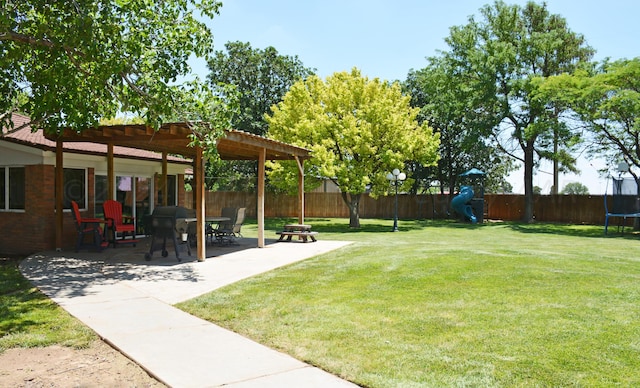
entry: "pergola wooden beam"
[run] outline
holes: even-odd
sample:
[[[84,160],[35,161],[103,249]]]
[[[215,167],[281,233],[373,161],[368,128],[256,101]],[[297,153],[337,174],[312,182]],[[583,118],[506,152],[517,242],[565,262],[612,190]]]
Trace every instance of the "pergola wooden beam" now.
[[[45,137],[51,140],[61,139],[65,142],[87,142],[117,145],[132,148],[142,149],[161,153],[166,152],[170,154],[182,155],[191,158],[195,157],[196,151],[194,147],[189,147],[190,140],[189,137],[193,132],[189,126],[185,124],[178,125],[174,124],[169,124],[162,126],[157,132],[152,128],[143,125],[117,126],[101,126],[97,128],[84,129],[81,133],[71,129],[64,129],[58,134],[49,134],[45,133]]]

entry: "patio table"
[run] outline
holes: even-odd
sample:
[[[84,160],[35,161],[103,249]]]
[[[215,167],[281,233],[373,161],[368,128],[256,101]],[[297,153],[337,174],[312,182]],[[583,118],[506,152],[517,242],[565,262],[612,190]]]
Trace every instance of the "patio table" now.
[[[208,226],[204,229],[206,230],[213,229],[213,228],[212,224],[231,221],[232,220],[228,217],[218,216],[206,216],[205,219],[205,224]],[[196,222],[198,218],[192,217],[190,218],[185,218],[184,221],[188,224],[192,222]],[[196,237],[194,236],[188,235],[188,240],[190,241]]]

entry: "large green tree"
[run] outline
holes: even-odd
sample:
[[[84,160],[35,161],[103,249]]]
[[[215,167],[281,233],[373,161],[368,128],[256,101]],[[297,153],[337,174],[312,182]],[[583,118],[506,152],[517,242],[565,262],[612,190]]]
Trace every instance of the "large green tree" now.
[[[580,124],[588,129],[592,139],[588,144],[588,151],[591,156],[604,157],[612,166],[624,160],[631,168],[630,173],[638,180],[640,176],[640,58],[624,59],[611,62],[605,61],[596,68],[587,67],[576,70],[573,74],[568,73],[539,80],[539,99],[565,105],[573,114]]]
[[[565,186],[560,193],[560,194],[571,195],[588,195],[589,193],[588,187],[587,187],[583,184],[579,182],[571,182],[565,185]]]
[[[437,166],[424,169],[417,169],[417,173],[423,175],[423,181],[429,185],[433,179],[440,182],[440,191],[454,193],[459,183],[459,175],[472,168],[478,168],[486,173],[485,187],[494,190],[498,187],[505,187],[506,177],[512,169],[511,159],[500,158],[499,151],[488,143],[481,129],[476,127],[475,116],[466,99],[467,88],[462,79],[454,77],[449,77],[450,71],[444,67],[447,63],[432,57],[429,66],[423,69],[409,72],[407,79],[403,85],[407,93],[411,95],[411,105],[421,109],[418,120],[425,121],[440,134],[439,160]]]
[[[264,49],[252,48],[250,44],[236,41],[225,43],[225,51],[219,50],[209,59],[208,64],[210,72],[207,78],[214,84],[222,83],[234,86],[238,96],[238,110],[232,117],[233,128],[249,132],[261,136],[266,134],[268,127],[264,115],[270,112],[270,107],[281,101],[283,97],[294,83],[313,74],[314,70],[304,67],[303,63],[295,56],[280,55],[274,47],[268,47]]]
[[[332,180],[341,190],[342,197],[350,212],[350,227],[359,227],[359,205],[362,194],[368,191],[374,195],[386,193],[389,185],[385,175],[395,168],[403,169],[406,161],[415,161],[424,165],[436,164],[439,138],[427,124],[419,124],[416,118],[419,110],[409,107],[410,98],[402,95],[399,83],[390,83],[362,76],[359,70],[354,68],[351,72],[334,73],[324,81],[315,75],[293,85],[282,102],[272,108],[273,112],[267,119],[269,126],[269,134],[272,138],[292,143],[312,150],[312,159],[305,164],[307,175],[325,177]],[[275,180],[295,187],[296,166],[277,164],[272,172]]]
[[[207,57],[213,49],[211,32],[199,17],[214,17],[222,3],[214,0],[167,0],[163,1],[129,0],[96,1],[90,0],[9,0],[3,2],[0,16],[0,91],[4,97],[0,100],[0,117],[3,134],[15,130],[11,121],[11,112],[25,112],[31,117],[33,126],[56,132],[62,126],[79,130],[96,125],[100,119],[114,117],[120,112],[128,112],[141,117],[149,124],[155,127],[165,121],[177,119],[196,121],[229,115],[218,104],[224,102],[227,92],[224,88],[212,90],[195,81],[179,85],[180,77],[190,74],[189,56]]]
[[[545,4],[528,3],[524,6],[509,5],[497,0],[493,5],[488,5],[480,9],[481,20],[469,17],[468,24],[451,28],[450,36],[445,39],[450,49],[442,53],[440,60],[445,61],[450,77],[459,79],[464,83],[467,105],[474,116],[475,128],[482,128],[495,145],[507,155],[522,163],[524,170],[525,208],[522,218],[527,222],[533,220],[533,179],[535,168],[541,160],[547,159],[559,163],[557,167],[575,171],[575,160],[570,153],[578,138],[558,117],[561,111],[552,105],[534,98],[535,86],[531,79],[573,71],[579,62],[589,60],[594,52],[585,42],[583,36],[570,30],[565,19],[558,15],[550,14]]]
[[[293,83],[308,76],[313,73],[313,69],[305,68],[302,62],[295,56],[280,55],[273,46],[262,49],[252,48],[249,43],[237,42],[228,42],[225,46],[225,50],[217,50],[208,62],[209,72],[208,79],[212,85],[224,84],[233,86],[238,100],[238,107],[230,119],[232,128],[263,136],[267,133],[268,125],[264,117],[272,106],[280,102]],[[218,187],[230,190],[251,190],[255,184],[257,164],[252,161],[218,161],[211,161],[207,166],[207,186]]]

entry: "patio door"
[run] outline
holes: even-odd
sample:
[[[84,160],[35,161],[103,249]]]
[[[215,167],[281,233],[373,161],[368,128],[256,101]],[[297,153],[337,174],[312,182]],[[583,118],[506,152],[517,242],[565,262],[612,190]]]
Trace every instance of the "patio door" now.
[[[135,205],[133,211],[136,220],[137,230],[136,234],[146,234],[145,230],[152,211],[152,200],[153,196],[152,183],[152,178],[148,177],[141,177],[139,176],[135,178]]]
[[[115,199],[122,204],[123,211],[123,215],[133,217],[136,221],[136,233],[140,235],[145,234],[145,228],[148,217],[151,213],[152,205],[152,180],[150,177],[138,176],[116,176],[116,188]]]
[[[150,177],[138,176],[130,176],[118,175],[116,178],[116,190],[114,198],[122,204],[123,211],[123,215],[134,217],[136,220],[136,234],[140,235],[145,234],[145,228],[148,217],[151,213],[153,205],[153,198],[151,195],[153,191],[152,183],[153,181]],[[103,204],[108,198],[108,179],[106,175],[95,175],[95,187],[94,210],[96,218],[103,218]]]

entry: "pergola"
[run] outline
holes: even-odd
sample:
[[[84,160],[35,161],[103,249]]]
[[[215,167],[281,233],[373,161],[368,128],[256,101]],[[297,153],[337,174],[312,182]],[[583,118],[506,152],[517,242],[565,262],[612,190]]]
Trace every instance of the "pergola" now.
[[[167,154],[181,155],[193,159],[193,165],[196,215],[197,221],[197,259],[202,262],[205,258],[205,198],[203,149],[198,146],[189,146],[193,132],[187,123],[166,123],[157,130],[145,125],[118,125],[89,128],[79,132],[66,128],[59,134],[45,134],[46,138],[56,142],[56,248],[60,249],[62,245],[63,209],[63,142],[89,142],[106,144],[108,148],[107,163],[107,172],[110,197],[114,192],[114,164],[113,145],[148,150],[162,153],[162,178],[161,187],[165,192],[167,181]],[[237,130],[226,130],[218,140],[216,145],[219,156],[225,160],[258,160],[257,222],[258,226],[258,247],[264,247],[264,226],[265,164],[266,160],[296,160],[299,172],[299,215],[299,222],[304,224],[304,160],[310,158],[310,150]]]

